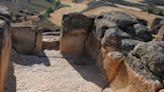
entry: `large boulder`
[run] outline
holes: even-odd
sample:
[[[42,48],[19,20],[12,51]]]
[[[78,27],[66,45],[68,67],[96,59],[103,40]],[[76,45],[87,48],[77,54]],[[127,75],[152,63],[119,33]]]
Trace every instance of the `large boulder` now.
[[[93,25],[93,21],[92,19],[85,16],[81,14],[77,13],[71,13],[67,15],[65,15],[63,16],[63,20],[61,34],[60,46],[59,48],[61,52],[64,56],[78,57],[84,52],[84,45],[88,35],[91,30],[91,29]]]
[[[11,31],[9,29],[10,26],[9,23],[4,20],[1,20],[0,18],[0,92],[4,92],[4,85],[6,77],[7,72],[8,70],[8,66],[10,54],[11,48]]]
[[[141,24],[134,24],[134,27],[133,25],[136,37],[137,40],[144,41],[151,41],[153,38],[150,30],[145,26]]]
[[[134,18],[126,14],[126,15],[119,12],[120,13],[107,13],[103,15],[96,17],[95,22],[97,39],[102,42],[101,43],[101,48],[99,52],[98,61],[102,70],[103,70],[110,85],[111,89],[115,92],[155,92],[161,88],[163,86],[159,77],[162,77],[163,73],[162,66],[161,68],[160,64],[163,60],[164,57],[162,56],[164,52],[163,51],[163,43],[158,44],[155,42],[148,42],[153,40],[152,34],[149,28],[142,24]],[[141,52],[141,57],[144,58],[147,63],[145,63],[146,68],[147,67],[149,66],[153,68],[149,69],[142,67],[142,58],[141,61],[137,55],[136,59],[132,59],[129,57],[134,57],[129,53],[135,52],[136,48],[141,45],[139,44],[148,44],[142,49],[137,50]],[[131,66],[133,65],[137,66],[135,67],[142,70],[139,70],[144,72],[140,74],[140,72],[136,70],[134,70]],[[156,74],[151,72],[159,72],[157,73],[161,75],[154,75]],[[148,76],[153,76],[153,78],[147,77]],[[140,61],[135,61],[137,59]],[[136,64],[131,64],[132,62]],[[120,16],[122,16],[122,20],[121,18]],[[143,50],[144,54],[142,53]],[[160,68],[157,67],[160,66]]]
[[[163,83],[164,75],[164,71],[163,67],[164,63],[164,43],[162,42],[150,42],[146,43],[141,43],[136,46],[135,47],[126,57],[122,53],[117,51],[113,52],[109,52],[105,57],[104,61],[102,61],[103,63],[104,72],[112,90],[114,91],[112,92],[157,92],[164,87]]]
[[[110,33],[111,30],[119,31],[117,33],[123,34],[122,33],[126,34],[125,33],[129,35],[129,38],[142,41],[151,41],[153,38],[150,30],[144,25],[139,22],[141,21],[137,21],[137,19],[123,12],[113,11],[114,12],[106,13],[96,17],[94,22],[96,27],[97,38],[101,41],[103,39],[108,39],[108,37],[103,38],[106,34]],[[109,39],[111,38],[110,36]]]
[[[107,29],[105,33],[103,38],[102,39],[101,44],[102,42],[102,46],[106,47],[104,46],[111,46],[115,48],[118,48],[118,42],[122,40],[122,39],[126,39],[130,38],[129,34],[128,34],[125,32],[124,32],[120,29],[116,27],[115,28],[111,28]]]
[[[162,25],[164,25],[164,18],[155,18],[152,23],[151,27],[152,31],[153,34],[157,34]]]
[[[132,50],[133,50],[135,46],[139,44],[144,43],[144,42],[136,40],[130,39],[122,39],[119,43],[119,47],[118,47],[120,52],[121,52],[126,55]]]
[[[131,16],[124,12],[118,11],[111,11],[113,12],[105,13],[101,15],[96,18],[95,22],[102,20],[107,20],[116,24],[120,27],[123,28],[127,26],[130,26],[136,23],[138,23],[137,19]]]
[[[37,29],[39,28],[31,25],[29,26],[30,25],[26,25],[23,23],[15,23],[17,24],[12,24],[11,30],[12,32],[12,40],[13,46],[12,46],[18,53],[23,54],[33,54],[38,55],[40,52],[42,48],[42,32]]]
[[[101,41],[105,34],[105,31],[108,29],[117,27],[118,26],[114,23],[107,20],[98,20],[100,21],[96,20],[95,21],[96,30],[97,38]]]
[[[133,51],[129,53],[129,54],[126,61],[129,65],[131,67],[136,71],[141,74],[145,76],[145,78],[152,79],[152,80],[156,79],[160,79],[158,80],[160,81],[164,79],[164,71],[163,67],[164,63],[164,42],[148,42],[150,43],[145,43],[139,44],[135,47]]]

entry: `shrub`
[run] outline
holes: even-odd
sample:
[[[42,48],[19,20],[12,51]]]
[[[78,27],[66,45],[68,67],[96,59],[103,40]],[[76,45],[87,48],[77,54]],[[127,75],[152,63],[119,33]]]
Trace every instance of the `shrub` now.
[[[157,5],[164,5],[164,0],[144,0],[145,2],[150,4]]]
[[[154,7],[150,6],[152,7],[147,7],[143,8],[143,11],[157,15],[164,16],[164,10],[162,9],[161,9]]]

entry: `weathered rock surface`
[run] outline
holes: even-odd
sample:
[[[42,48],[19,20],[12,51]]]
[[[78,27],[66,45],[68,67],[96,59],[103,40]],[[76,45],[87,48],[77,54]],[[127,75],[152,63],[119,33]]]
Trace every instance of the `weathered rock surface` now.
[[[130,51],[134,49],[135,46],[141,43],[144,43],[141,41],[129,39],[124,39],[120,41],[119,44],[119,50],[123,53],[127,55]]]
[[[97,37],[101,42],[102,47],[101,47],[98,60],[101,67],[103,67],[104,73],[105,74],[107,79],[110,84],[111,88],[114,92],[155,92],[159,89],[163,87],[160,77],[162,77],[163,73],[162,67],[163,55],[163,43],[159,45],[155,42],[153,46],[153,42],[151,43],[147,42],[152,40],[153,38],[150,29],[148,28],[144,25],[138,22],[138,21],[134,22],[136,19],[130,16],[126,15],[124,16],[128,16],[127,18],[122,16],[124,18],[122,19],[120,18],[116,15],[114,16],[118,18],[111,19],[112,13],[107,13],[105,16],[103,15],[98,16],[95,20],[96,31]],[[128,54],[134,52],[136,47],[140,44],[147,44],[146,46],[139,50],[137,51],[142,51],[144,52],[145,50],[148,51],[143,54],[147,55],[144,57],[142,52],[138,52],[141,54],[142,58],[144,58],[146,63],[145,66],[148,67],[152,67],[149,69],[143,67],[142,60],[138,59],[140,57],[136,56],[137,60],[139,61],[132,60],[134,59],[129,59],[129,57],[133,57]],[[117,56],[121,55],[120,56],[124,57],[124,55],[128,55],[126,61],[132,62],[136,64],[136,68],[141,69],[138,71],[133,69],[128,62],[124,62],[124,58],[115,58],[114,56]],[[161,75],[156,76],[155,73],[152,73],[153,71],[159,74]],[[145,76],[152,76],[152,78],[148,77],[148,78]],[[121,24],[123,20],[125,24]],[[118,51],[119,51],[120,55],[117,55]],[[144,75],[140,74],[142,71]],[[142,62],[142,63],[136,63],[138,62]],[[119,14],[121,13],[117,13],[115,14]],[[124,26],[119,26],[122,25]]]
[[[110,29],[106,30],[105,34],[101,42],[102,44],[102,46],[112,46],[113,48],[113,45],[116,49],[118,46],[118,42],[122,39],[126,39],[130,38],[129,34],[126,33],[121,30],[122,29],[116,28],[108,28]]]
[[[109,38],[109,39],[112,37],[106,37],[105,35],[109,33],[111,34],[107,36],[109,36],[112,35],[110,31],[113,30],[115,33],[117,30],[117,34],[121,34],[120,37],[124,34],[125,36],[125,34],[129,35],[128,38],[142,41],[151,41],[153,38],[151,34],[151,31],[144,25],[139,22],[141,21],[137,21],[137,19],[125,13],[121,12],[117,12],[119,11],[115,12],[112,12],[104,14],[101,15],[95,18],[95,22],[97,37],[100,40]],[[117,39],[120,40],[122,39]],[[127,38],[126,36],[125,38]]]
[[[122,53],[118,52],[110,52],[112,53],[108,53],[106,56],[104,62],[103,60],[103,65],[106,76],[109,83],[111,82],[116,78],[117,74],[120,70],[120,69],[125,57]]]
[[[136,19],[129,15],[123,12],[117,11],[111,11],[113,12],[105,13],[97,17],[95,21],[103,20],[107,20],[111,22],[116,23],[119,27],[123,28],[127,26],[130,26],[136,23],[138,23],[137,19]]]
[[[163,57],[164,51],[163,53],[164,45],[163,47],[164,43],[162,42],[151,42],[147,43],[142,43],[137,45],[134,50],[130,52],[128,56],[126,57],[125,61],[122,65],[120,70],[115,78],[110,84],[114,92],[156,92],[163,87],[163,61],[164,55]]]
[[[86,38],[85,47],[85,54],[93,60],[93,61],[97,61],[98,56],[100,48],[101,48],[101,41],[98,40],[96,36],[96,32],[94,31],[92,31],[89,35],[87,39]]]
[[[39,31],[37,27],[29,26],[25,25],[21,25],[17,24],[16,25],[12,25],[11,32],[12,30],[12,40],[13,46],[12,46],[18,53],[25,54],[37,54],[35,55],[39,54],[42,48],[42,32]],[[19,23],[22,24],[24,23]]]
[[[135,24],[134,26],[135,34],[138,40],[145,41],[151,41],[152,39],[151,31],[145,26],[141,24]]]
[[[99,67],[103,71],[110,86],[113,92],[156,92],[160,90],[160,89],[164,87],[163,82],[164,75],[164,71],[162,66],[164,66],[164,42],[158,42],[152,41],[153,38],[150,30],[147,26],[147,22],[141,19],[137,19],[123,12],[114,11],[109,13],[105,13],[96,17],[95,16],[94,25],[90,22],[85,22],[90,18],[83,19],[84,15],[77,14],[69,16],[70,15],[64,16],[63,21],[63,27],[61,35],[62,35],[61,46],[63,46],[61,50],[64,48],[63,52],[76,52],[76,54],[69,54],[74,56],[78,54],[79,57],[84,51],[87,56],[91,57],[92,60],[96,60]],[[160,26],[160,30],[158,34],[163,35],[163,26]],[[158,21],[157,20],[157,24],[161,25],[163,23]],[[88,23],[88,26],[81,25],[81,23],[86,25]],[[75,42],[79,44],[80,45],[76,45]],[[92,30],[90,29],[92,26]],[[85,42],[85,47],[84,45]]]
[[[164,41],[164,25],[162,25],[159,30],[156,36],[157,36],[155,39],[155,40],[160,41]]]
[[[59,47],[62,54],[66,56],[78,57],[83,53],[84,49],[84,45],[87,37],[91,29],[93,24],[93,20],[81,14],[75,13],[70,13],[72,14],[64,15],[63,17],[63,21],[61,36],[62,36],[60,42],[60,47]]]
[[[10,26],[8,22],[4,20],[0,19],[0,92],[4,92],[4,85],[5,81],[8,68],[9,59],[10,55],[11,45],[11,33],[9,29]]]
[[[97,37],[100,41],[101,41],[101,40],[104,36],[105,32],[107,29],[117,27],[117,25],[115,23],[111,22],[110,22],[107,20],[98,20],[100,21],[96,20],[95,21],[96,31]]]
[[[130,66],[136,71],[144,75],[145,77],[146,78],[154,80],[159,79],[159,80],[163,80],[164,76],[164,71],[163,67],[164,63],[164,42],[148,42],[150,43],[146,43],[138,44],[134,49],[129,55],[127,59],[128,60],[126,60],[129,65]]]
[[[103,67],[107,78],[111,88],[113,91],[114,92],[156,92],[162,88],[163,88],[163,71],[164,47],[164,43],[162,42],[151,42],[147,43],[141,43],[136,46],[128,55],[127,57],[123,56],[125,55],[119,52],[109,52],[105,57],[104,61],[102,61],[103,63]],[[124,60],[125,58],[125,62]]]
[[[162,25],[164,25],[164,18],[155,18],[152,23],[151,28],[152,29],[152,33],[157,34]]]

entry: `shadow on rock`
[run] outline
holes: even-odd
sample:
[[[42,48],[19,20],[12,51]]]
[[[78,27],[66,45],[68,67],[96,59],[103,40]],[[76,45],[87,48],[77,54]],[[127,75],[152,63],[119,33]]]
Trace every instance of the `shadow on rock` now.
[[[6,80],[5,91],[6,92],[16,92],[16,88],[17,84],[16,82],[16,78],[14,74],[14,68],[12,62],[10,62],[9,66],[8,75],[6,76],[8,76]]]

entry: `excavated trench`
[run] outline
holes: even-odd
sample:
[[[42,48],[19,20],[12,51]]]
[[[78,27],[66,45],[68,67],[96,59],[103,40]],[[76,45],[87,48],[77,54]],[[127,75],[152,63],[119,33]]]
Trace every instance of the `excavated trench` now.
[[[93,64],[80,66],[81,65],[76,65],[72,62],[78,61],[70,58],[64,58],[60,52],[59,53],[58,46],[55,45],[59,43],[55,40],[57,40],[59,36],[49,33],[45,33],[46,35],[48,34],[48,36],[43,36],[43,39],[44,49],[41,55],[40,56],[22,55],[17,53],[13,50],[12,49],[11,61],[10,63],[8,77],[6,83],[5,92],[102,92],[102,87],[103,89],[106,85],[106,81],[101,71]],[[87,59],[82,58],[77,60],[81,61],[79,60],[85,60],[89,62],[89,59]],[[104,89],[108,92],[110,92],[109,89]],[[51,48],[56,48],[54,49]]]
[[[15,50],[12,50],[8,76],[6,83],[5,92],[133,92],[158,92],[156,91],[163,92],[159,89],[163,89],[163,83],[160,82],[163,80],[164,50],[163,40],[159,39],[156,40],[153,36],[152,31],[156,30],[150,30],[141,20],[131,16],[123,12],[113,11],[114,12],[105,13],[101,15],[94,18],[91,18],[79,13],[73,13],[67,14],[63,16],[62,25],[60,33],[56,32],[45,32],[40,30],[36,28],[34,31],[30,26],[25,32],[26,27],[20,27],[24,30],[19,31],[15,28],[15,33],[13,32],[12,36],[16,41],[13,42],[13,46],[17,47],[17,50],[20,50],[22,54],[17,53]],[[23,55],[25,52],[37,55],[38,56],[30,55]],[[26,50],[32,47],[36,47],[32,51]],[[37,33],[39,34],[43,32],[43,36],[39,35],[33,35]],[[163,20],[160,21],[161,26],[163,26]],[[162,35],[161,31],[163,27],[161,27],[159,35]],[[32,43],[27,44],[28,41]],[[111,88],[105,88],[109,86]]]

